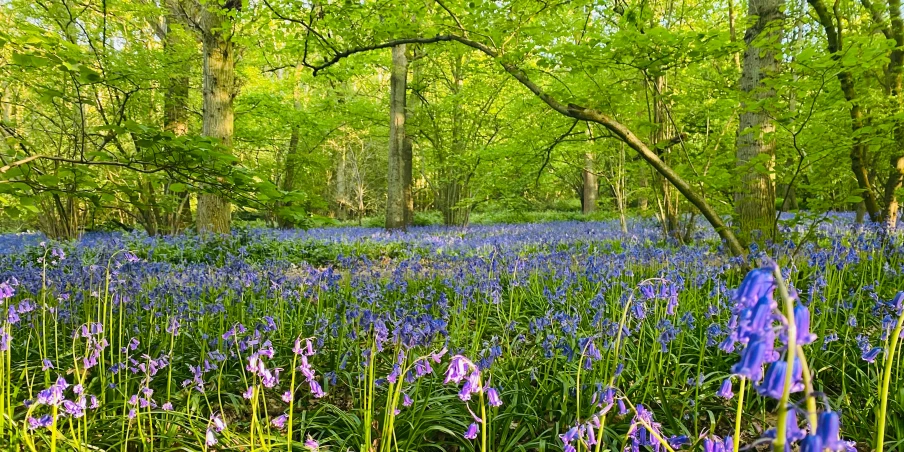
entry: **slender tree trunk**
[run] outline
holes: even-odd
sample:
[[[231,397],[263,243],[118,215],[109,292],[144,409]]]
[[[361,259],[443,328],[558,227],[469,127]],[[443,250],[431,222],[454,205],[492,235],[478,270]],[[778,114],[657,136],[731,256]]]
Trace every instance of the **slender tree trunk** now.
[[[881,213],[874,189],[865,164],[867,147],[860,136],[860,130],[864,127],[865,123],[858,99],[852,74],[847,70],[840,70],[837,75],[845,100],[850,104],[849,113],[851,120],[851,129],[853,142],[850,153],[851,167],[864,201],[864,207],[872,221],[879,221]],[[840,32],[836,27],[833,16],[826,7],[823,0],[807,0],[817,15],[819,22],[826,32],[828,49],[834,60],[840,60],[842,48]]]
[[[402,155],[402,177],[403,193],[405,202],[404,209],[405,226],[412,226],[414,219],[414,201],[412,193],[413,171],[412,165],[413,163],[413,142],[407,135],[403,140]]]
[[[296,121],[292,121],[290,137],[285,156],[284,173],[281,179],[281,190],[288,192],[295,189],[295,179],[297,174],[300,157],[299,153],[300,129]],[[297,65],[293,74],[293,109],[297,112],[301,110],[301,73],[303,69],[301,65]],[[294,225],[291,217],[284,212],[283,214],[278,216],[278,220],[280,227],[286,228]],[[287,203],[284,207],[291,207],[291,203]]]
[[[584,168],[582,172],[583,180],[582,207],[582,213],[586,215],[596,211],[597,197],[599,187],[597,177],[595,173],[593,154],[587,151],[585,158]]]
[[[232,32],[229,19],[219,11],[205,11],[202,17],[203,71],[203,122],[202,131],[203,135],[216,139],[227,148],[231,148],[234,124],[233,100],[235,93],[235,64],[234,45],[229,34]],[[217,193],[203,193],[198,196],[197,215],[197,228],[199,232],[230,233],[231,205],[227,199]],[[234,1],[228,1],[221,8],[238,8]]]
[[[597,199],[599,191],[599,184],[595,166],[593,150],[593,140],[588,144],[588,148],[584,155],[584,167],[582,171],[582,189],[581,196],[582,214],[587,215],[595,211],[597,206]],[[593,137],[593,130],[589,123],[586,124],[588,135],[592,140]]]
[[[898,114],[904,111],[904,60],[904,22],[901,15],[901,0],[888,0],[891,35],[895,42],[895,47],[891,53],[887,70],[888,78],[888,87],[890,94],[894,99]],[[899,119],[894,128],[895,150],[890,162],[891,167],[885,188],[884,199],[885,208],[883,216],[887,233],[893,233],[896,229],[899,211],[899,204],[897,192],[901,187],[904,179],[904,123]]]
[[[670,163],[671,141],[675,134],[675,130],[669,117],[667,102],[665,96],[668,89],[666,75],[660,75],[653,80],[653,121],[657,128],[654,133],[652,139],[658,154],[665,163]],[[666,235],[682,242],[679,215],[679,198],[674,187],[665,177],[657,173],[657,181],[662,194],[661,205],[661,210],[663,229]]]
[[[462,201],[469,196],[469,189],[468,178],[463,174],[468,171],[463,161],[468,148],[467,138],[463,123],[463,112],[460,105],[456,103],[452,106],[451,119],[451,150],[446,158],[441,159],[441,177],[439,183],[439,201],[438,205],[443,215],[444,225],[463,226],[469,222],[469,206],[463,205]],[[462,54],[456,54],[452,69],[452,82],[450,87],[454,96],[460,92],[464,82],[463,72],[464,58]]]
[[[170,57],[170,62],[169,74],[166,80],[166,95],[164,99],[164,129],[172,132],[179,137],[188,133],[188,122],[189,70],[186,63],[174,64],[177,57],[173,55],[181,44],[178,34],[173,30],[174,22],[173,17],[165,16],[163,29],[164,53]],[[179,202],[175,211],[169,216],[170,220],[166,232],[172,234],[178,233],[182,228],[184,224],[190,224],[192,220],[190,202]]]
[[[763,107],[749,105],[761,105],[775,96],[775,91],[768,84],[767,79],[778,71],[778,61],[775,49],[781,42],[782,0],[750,0],[747,15],[757,18],[745,34],[747,49],[744,54],[742,75],[740,84],[744,97],[740,116],[736,158],[736,164],[739,170],[741,182],[735,194],[735,210],[741,237],[748,240],[754,237],[754,231],[760,231],[763,235],[771,233],[776,214],[775,207],[774,164],[775,157],[774,126]]]
[[[386,214],[386,230],[406,229],[406,206],[407,206],[405,182],[405,117],[408,62],[405,52],[405,44],[392,47],[392,65],[390,87],[390,131],[388,165]]]

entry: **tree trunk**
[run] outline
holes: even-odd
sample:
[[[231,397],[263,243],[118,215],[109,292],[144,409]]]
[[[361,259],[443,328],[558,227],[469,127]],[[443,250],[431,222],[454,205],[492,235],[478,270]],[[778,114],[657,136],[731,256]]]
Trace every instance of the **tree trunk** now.
[[[290,138],[285,156],[284,172],[280,189],[287,192],[295,190],[295,180],[300,158],[299,152],[300,130],[299,125],[294,120],[291,126]],[[293,79],[293,108],[296,112],[301,110],[301,78],[302,66],[298,65],[295,69]],[[284,213],[278,216],[278,222],[281,228],[294,227],[294,223],[288,214]],[[283,207],[291,207],[291,203],[286,203]]]
[[[872,221],[879,221],[881,213],[875,193],[865,164],[867,147],[860,135],[860,131],[865,125],[851,72],[847,70],[841,70],[836,74],[846,101],[850,104],[849,113],[851,120],[851,135],[854,140],[850,151],[851,167],[857,181],[859,189],[863,198],[865,209]],[[834,60],[841,59],[841,40],[832,15],[828,10],[822,0],[807,0],[816,13],[819,21],[827,34],[827,47]]]
[[[404,209],[404,218],[406,227],[413,225],[414,215],[414,202],[412,193],[413,171],[412,165],[413,161],[413,148],[412,140],[407,136],[403,139],[402,154],[402,179],[403,193],[405,202]]]
[[[735,209],[741,238],[749,240],[755,236],[754,231],[761,231],[763,239],[772,233],[776,213],[775,204],[774,163],[775,157],[774,126],[762,107],[753,107],[748,104],[759,105],[776,96],[775,92],[765,80],[778,70],[778,61],[775,49],[781,41],[782,0],[750,0],[748,8],[748,16],[757,18],[744,35],[747,47],[744,54],[742,74],[740,84],[744,97],[740,114],[736,156],[736,164],[739,170],[741,182],[735,194]]]
[[[230,36],[231,30],[229,19],[218,11],[206,11],[201,22],[203,50],[203,122],[202,131],[203,135],[216,139],[227,148],[231,148],[234,123],[233,101],[235,92],[235,71],[234,46]],[[217,193],[203,193],[198,196],[197,215],[197,228],[199,233],[230,233],[231,205],[227,199]],[[228,1],[222,8],[238,7],[233,1]]]
[[[408,204],[405,192],[410,193],[410,188],[406,191],[405,182],[405,155],[406,137],[405,133],[407,74],[408,61],[405,52],[405,44],[392,47],[392,65],[390,87],[390,127],[387,186],[386,217],[385,226],[387,230],[406,229],[406,208]]]
[[[894,99],[898,113],[904,111],[904,61],[904,23],[901,16],[901,0],[888,0],[891,35],[895,42],[895,48],[891,52],[887,70],[888,80],[888,91]],[[885,208],[883,216],[887,233],[894,233],[898,220],[899,203],[897,197],[897,191],[901,188],[904,177],[904,124],[898,119],[894,131],[895,151],[890,161],[891,167],[884,194]]]
[[[188,133],[188,122],[189,70],[184,63],[177,66],[170,66],[169,75],[166,81],[166,96],[164,100],[164,129],[172,132],[179,137]],[[179,202],[175,211],[170,213],[166,233],[171,234],[178,233],[186,225],[191,223],[191,208],[189,202]],[[171,57],[181,43],[177,33],[171,29],[174,25],[172,17],[168,16],[164,18],[164,52]]]
[[[582,172],[583,180],[582,205],[582,213],[586,215],[596,211],[597,197],[599,187],[597,177],[595,173],[593,155],[590,151],[585,154],[585,164]]]
[[[736,40],[736,32],[735,21],[734,4],[733,0],[728,0],[728,14],[729,34],[730,40],[733,44]],[[741,67],[740,56],[736,51],[733,55],[734,62],[737,69],[741,71]]]
[[[604,112],[571,103],[563,103],[547,93],[528,76],[518,65],[501,60],[497,51],[480,42],[456,35],[448,34],[425,38],[421,37],[396,39],[389,42],[359,48],[339,54],[333,59],[315,68],[314,73],[337,62],[342,58],[358,53],[406,44],[422,44],[442,42],[456,42],[479,51],[493,59],[510,75],[553,110],[564,116],[579,120],[588,121],[601,125],[626,144],[645,160],[651,168],[668,180],[704,217],[723,241],[732,256],[746,256],[746,250],[742,243],[708,202],[703,195],[699,194],[694,188],[627,127]]]
[[[668,106],[665,97],[667,89],[667,80],[665,75],[660,75],[653,80],[653,122],[657,128],[654,132],[652,138],[657,154],[666,164],[670,163],[671,142],[676,132],[669,117]],[[679,198],[672,184],[662,175],[657,173],[657,181],[662,194],[661,205],[662,224],[665,235],[681,242],[682,236],[680,227],[678,206]]]

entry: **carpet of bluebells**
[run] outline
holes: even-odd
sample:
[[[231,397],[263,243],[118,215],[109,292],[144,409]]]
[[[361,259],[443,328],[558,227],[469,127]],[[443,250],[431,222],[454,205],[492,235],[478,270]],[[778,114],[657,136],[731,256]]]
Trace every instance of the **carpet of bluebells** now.
[[[391,235],[376,229],[340,228],[303,231],[241,230],[226,238],[152,237],[122,233],[89,233],[77,242],[61,243],[26,234],[0,236],[0,447],[11,450],[139,450],[518,451],[761,450],[774,445],[800,451],[904,450],[904,366],[895,348],[901,334],[904,245],[840,214],[827,222],[782,228],[784,242],[750,250],[751,267],[726,255],[712,234],[701,232],[690,246],[663,242],[656,223],[637,220],[624,235],[616,222],[483,226],[464,229],[422,228]]]

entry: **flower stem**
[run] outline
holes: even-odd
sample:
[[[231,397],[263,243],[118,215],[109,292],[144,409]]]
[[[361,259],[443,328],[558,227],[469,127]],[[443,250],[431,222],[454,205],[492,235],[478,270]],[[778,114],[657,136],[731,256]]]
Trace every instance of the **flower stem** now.
[[[733,441],[733,451],[738,451],[740,444],[740,435],[742,414],[744,398],[746,393],[746,383],[747,379],[745,377],[741,377],[739,392],[739,397],[735,421]]]
[[[880,408],[877,421],[876,452],[883,452],[884,446],[885,424],[887,412],[888,396],[892,369],[897,347],[904,324],[904,312],[902,312],[898,319],[896,326],[891,335],[890,342],[886,356],[882,384],[880,392]]]
[[[788,351],[786,355],[787,364],[781,397],[779,401],[776,431],[776,439],[773,446],[775,452],[784,452],[785,447],[787,427],[788,405],[793,374],[794,362],[797,348],[796,339],[797,334],[794,316],[794,303],[782,278],[781,272],[776,265],[774,271],[777,288],[784,305],[785,314],[787,321],[787,339]]]
[[[818,419],[817,414],[817,408],[816,401],[812,384],[812,377],[802,346],[797,346],[797,356],[800,361],[802,370],[802,376],[806,393],[805,398],[806,402],[808,422],[809,422],[811,431],[816,431]]]

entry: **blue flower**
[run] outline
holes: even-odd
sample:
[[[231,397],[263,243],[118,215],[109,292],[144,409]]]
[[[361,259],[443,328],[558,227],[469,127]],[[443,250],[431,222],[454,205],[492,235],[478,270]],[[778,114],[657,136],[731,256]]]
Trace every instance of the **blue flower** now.
[[[845,442],[841,441],[839,433],[840,429],[840,418],[837,412],[827,411],[820,414],[816,433],[824,448],[837,452],[845,451],[846,447]]]
[[[799,443],[799,452],[823,452],[823,446],[820,437],[813,435],[808,435]]]
[[[880,347],[874,347],[864,352],[861,356],[862,359],[870,363],[874,363],[880,352],[884,350]]]
[[[753,339],[741,353],[741,360],[732,367],[732,372],[737,375],[748,378],[752,381],[759,381],[762,377],[762,369],[765,359],[766,345],[763,340]]]
[[[717,396],[728,400],[732,399],[734,395],[732,388],[731,377],[727,377],[723,382],[720,388],[716,393]]]
[[[756,387],[758,393],[762,395],[776,399],[780,399],[782,395],[786,379],[787,361],[781,360],[772,363],[767,370],[765,377],[762,383]],[[794,363],[789,393],[799,392],[804,389],[802,378],[802,368],[799,359],[795,358]]]

